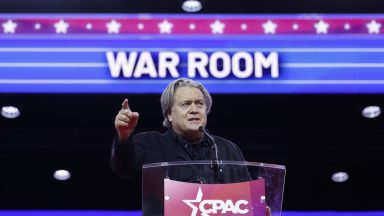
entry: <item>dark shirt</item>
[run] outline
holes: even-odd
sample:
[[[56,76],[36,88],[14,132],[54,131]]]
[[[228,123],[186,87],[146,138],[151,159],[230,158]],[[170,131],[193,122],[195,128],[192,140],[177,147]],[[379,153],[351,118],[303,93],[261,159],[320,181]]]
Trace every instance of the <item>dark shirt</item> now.
[[[189,143],[176,134],[171,128],[163,134],[156,132],[146,132],[137,134],[132,136],[126,141],[121,144],[116,137],[112,146],[111,161],[111,169],[118,175],[130,179],[137,180],[141,180],[143,164],[180,161],[207,160],[214,160],[214,152],[212,149],[212,141],[206,135],[201,142],[195,144]],[[177,175],[172,176],[175,180],[179,180],[189,182],[212,183],[236,182],[240,179],[235,179],[223,170],[224,176],[220,174],[220,176],[216,175],[216,170],[210,169],[204,168],[204,169],[184,171],[178,170]],[[213,139],[217,146],[219,160],[238,161],[244,161],[243,154],[237,145],[226,139],[221,137],[212,135]]]
[[[202,141],[198,143],[191,143],[185,140],[179,136],[171,129],[169,131],[171,134],[172,138],[175,142],[176,143],[177,153],[176,151],[178,161],[199,160],[211,160],[212,158],[211,145],[208,140],[205,136]]]

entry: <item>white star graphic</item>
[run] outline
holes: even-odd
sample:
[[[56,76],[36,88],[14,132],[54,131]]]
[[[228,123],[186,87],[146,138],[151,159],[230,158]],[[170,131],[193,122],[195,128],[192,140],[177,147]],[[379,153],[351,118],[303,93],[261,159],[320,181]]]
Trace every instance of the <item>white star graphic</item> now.
[[[241,24],[240,28],[245,31],[245,29],[246,31],[248,27],[247,24],[243,24],[245,23]]]
[[[262,24],[263,30],[264,28],[264,33],[267,34],[275,34],[277,26],[278,25],[274,23],[270,20],[266,21],[268,22]]]
[[[299,29],[299,25],[296,23],[295,22],[292,26],[293,30],[298,30]]]
[[[63,19],[58,22],[54,24],[56,31],[57,34],[62,33],[66,34],[67,32],[67,30],[69,26],[68,22],[67,24]]]
[[[192,211],[191,216],[196,216],[198,211],[198,207],[191,203],[200,203],[202,199],[203,194],[200,186],[195,200],[184,200],[182,201],[188,205],[188,206],[192,208]]]
[[[108,28],[108,33],[111,34],[113,33],[118,34],[120,30],[121,26],[121,23],[116,22],[116,20],[114,20],[110,21],[110,22],[106,24],[107,30]]]
[[[196,29],[196,25],[193,23],[192,22],[189,26],[190,31],[191,30],[195,30]]]
[[[344,26],[344,29],[348,31],[349,30],[351,29],[351,25],[348,23],[347,22]]]
[[[8,21],[2,24],[3,28],[3,32],[6,33],[11,33],[11,34],[15,33],[15,31],[17,27],[17,23],[15,23],[11,20],[8,20]]]
[[[225,26],[225,24],[220,22],[221,21],[217,20],[213,23],[212,22],[210,26],[212,30],[212,34],[223,34]]]
[[[137,26],[137,27],[139,30],[143,30],[145,26],[144,25],[143,23],[139,23]]]
[[[319,34],[323,33],[326,34],[328,33],[328,29],[330,25],[327,23],[326,23],[322,20],[318,21],[320,22],[314,24],[314,26],[316,29],[316,33]]]
[[[87,30],[92,30],[93,26],[91,23],[87,23],[86,26],[85,26]]]
[[[159,28],[161,34],[166,34],[164,33],[170,34],[172,30],[173,26],[173,24],[169,22],[167,21],[169,20],[164,20],[164,21],[158,24],[158,28]]]
[[[380,32],[381,24],[376,22],[375,20],[372,20],[370,23],[366,24],[366,28],[367,27],[370,34],[379,34]]]
[[[36,23],[34,26],[35,30],[40,30],[41,28],[41,24],[40,23]]]

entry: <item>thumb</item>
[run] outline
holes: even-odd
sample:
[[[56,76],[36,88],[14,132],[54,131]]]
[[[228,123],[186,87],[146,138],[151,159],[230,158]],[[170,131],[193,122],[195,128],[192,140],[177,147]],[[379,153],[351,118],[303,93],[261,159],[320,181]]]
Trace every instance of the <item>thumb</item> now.
[[[122,109],[129,109],[128,99],[125,99],[122,104]]]

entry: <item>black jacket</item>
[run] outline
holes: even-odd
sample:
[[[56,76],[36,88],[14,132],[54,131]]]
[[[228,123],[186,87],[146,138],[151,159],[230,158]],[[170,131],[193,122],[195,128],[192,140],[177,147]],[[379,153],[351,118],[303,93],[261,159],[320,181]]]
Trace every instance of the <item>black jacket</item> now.
[[[143,164],[163,162],[171,162],[178,161],[177,152],[177,144],[170,129],[163,134],[156,132],[147,132],[141,133],[131,136],[127,141],[120,143],[116,137],[112,146],[110,166],[113,172],[122,177],[135,180],[140,180],[142,172],[142,168]],[[218,152],[218,160],[241,161],[245,161],[242,153],[238,146],[232,142],[222,137],[212,135],[217,146]]]

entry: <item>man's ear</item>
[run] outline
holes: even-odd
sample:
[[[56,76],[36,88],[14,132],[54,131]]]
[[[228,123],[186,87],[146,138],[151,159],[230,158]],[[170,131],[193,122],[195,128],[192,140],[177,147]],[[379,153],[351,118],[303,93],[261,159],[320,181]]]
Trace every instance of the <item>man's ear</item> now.
[[[171,113],[170,111],[167,115],[168,121],[171,122],[172,122],[172,118]]]

